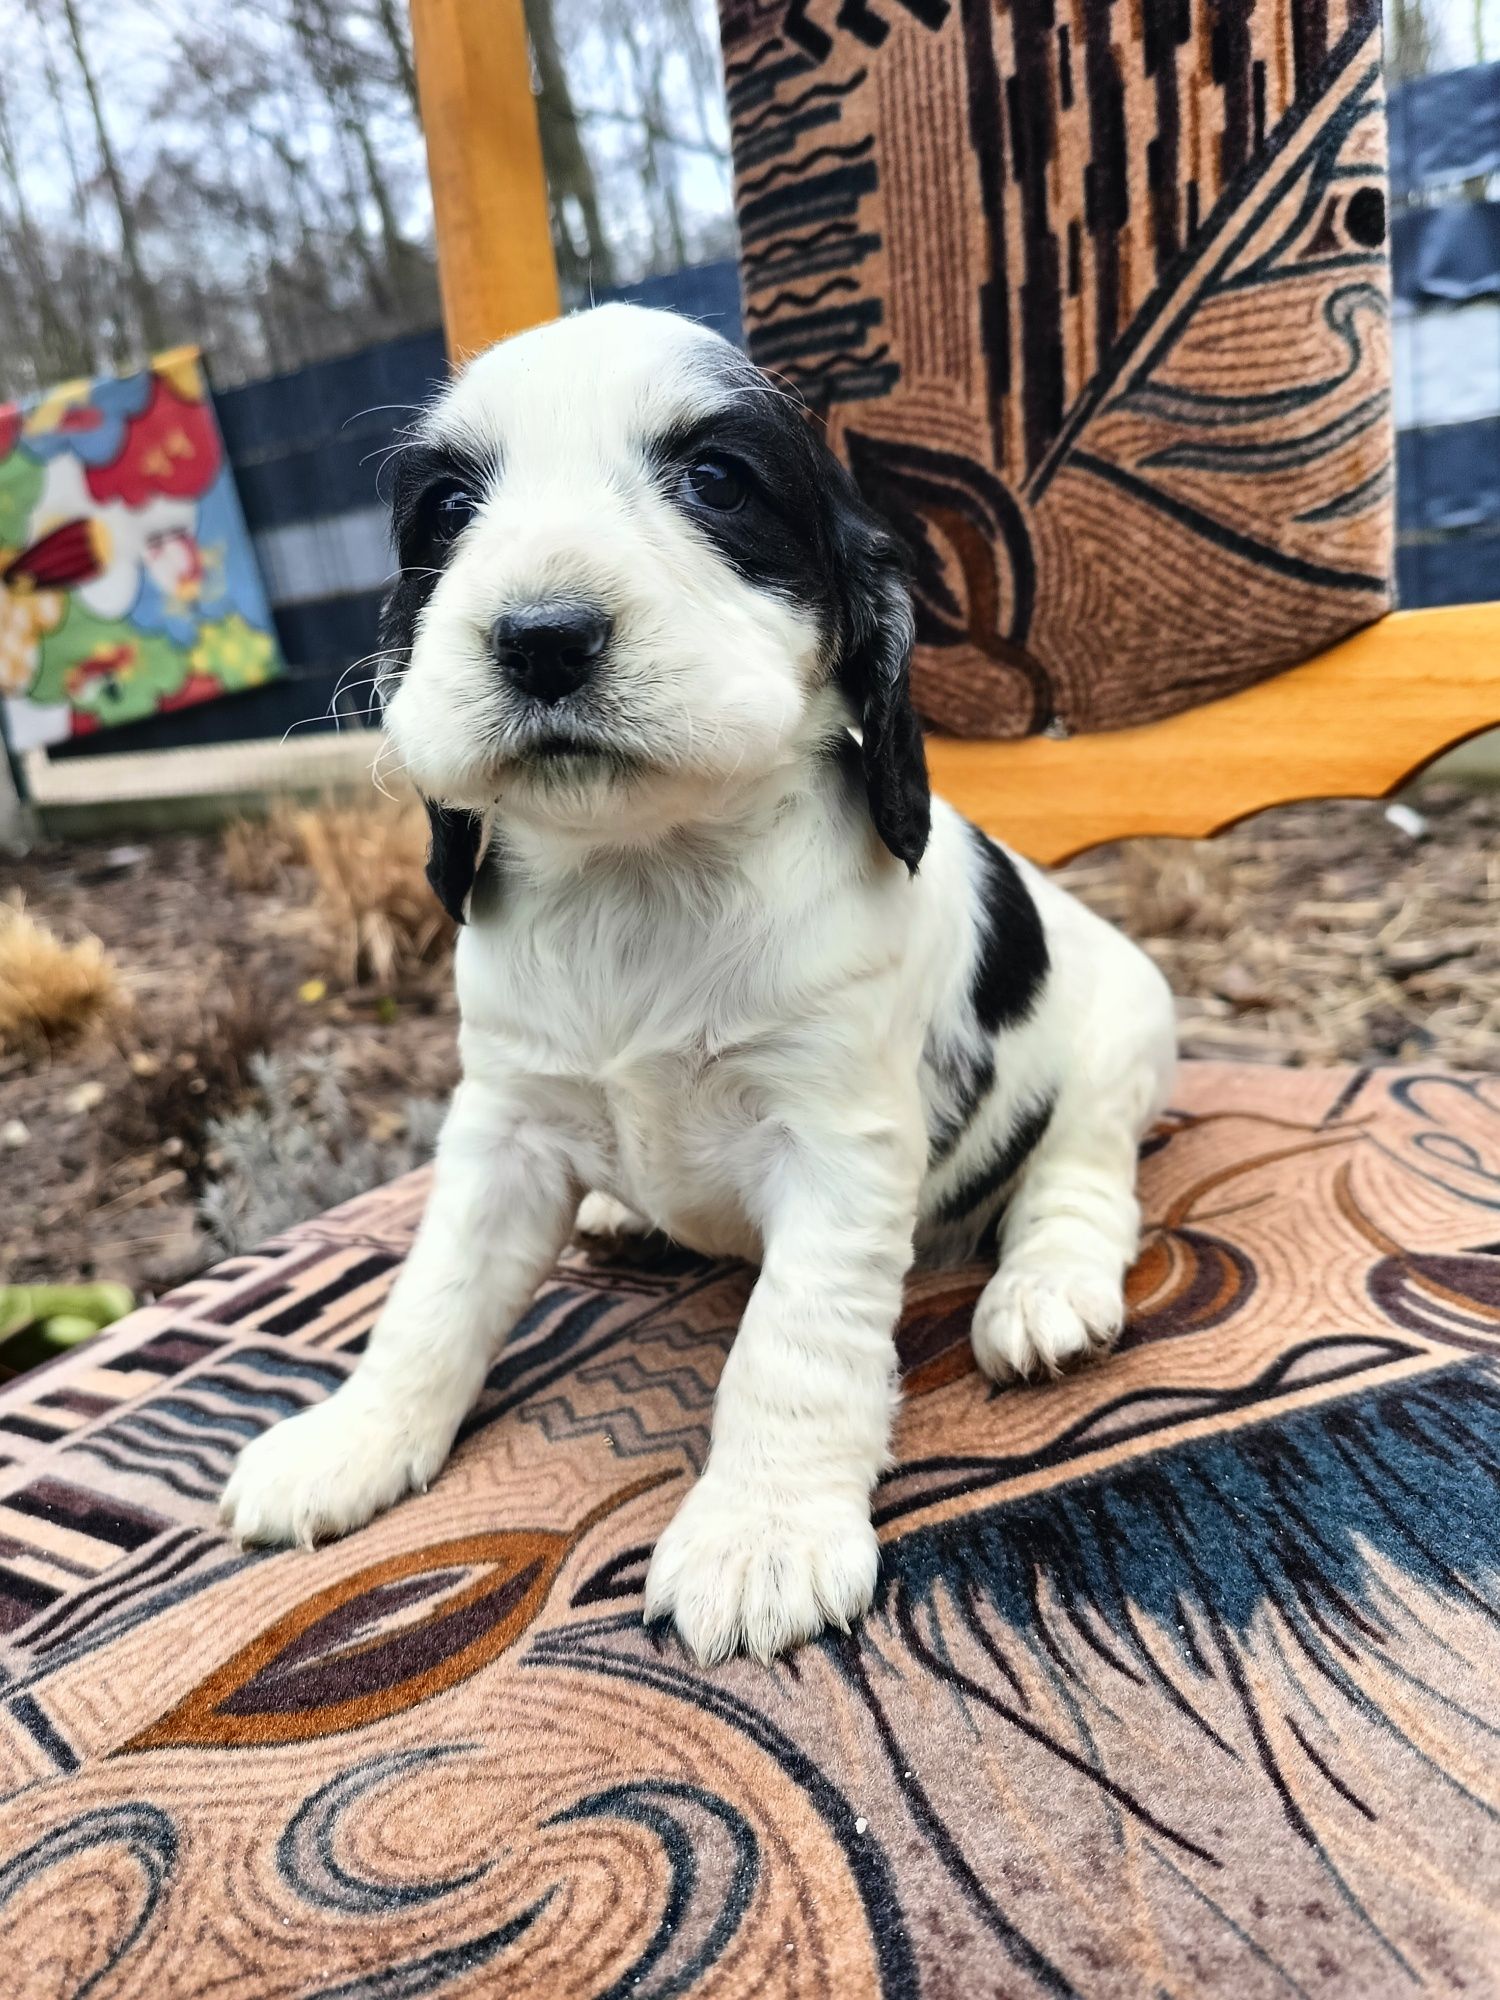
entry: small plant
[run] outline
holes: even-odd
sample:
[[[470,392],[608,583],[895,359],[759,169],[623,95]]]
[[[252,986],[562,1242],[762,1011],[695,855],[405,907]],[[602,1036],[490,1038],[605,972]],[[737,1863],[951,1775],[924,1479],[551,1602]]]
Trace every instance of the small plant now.
[[[261,890],[279,886],[290,871],[301,867],[311,872],[307,908],[295,927],[306,935],[320,970],[338,987],[403,991],[421,982],[425,969],[445,959],[451,947],[452,927],[437,906],[424,879],[427,836],[425,815],[412,794],[354,802],[330,800],[314,808],[276,807],[263,823],[238,822],[225,831],[224,850],[227,869],[238,887]]]
[[[114,1159],[143,1154],[161,1154],[182,1169],[191,1188],[202,1184],[211,1125],[244,1104],[254,1086],[253,1059],[274,1046],[285,1025],[285,1008],[258,985],[230,986],[226,996],[185,1017],[176,1014],[165,1026],[160,1043],[150,1039],[127,1055],[129,1078],[114,1089],[99,1118],[97,1133],[101,1159]]]
[[[239,1254],[301,1222],[423,1163],[431,1154],[445,1107],[433,1101],[408,1100],[399,1133],[381,1142],[366,1133],[355,1118],[332,1059],[305,1052],[292,1057],[258,1056],[251,1061],[255,1100],[240,1111],[213,1123],[208,1134],[213,1175],[199,1198],[199,1218],[220,1254]]]
[[[125,1286],[108,1282],[88,1284],[0,1286],[0,1381],[5,1381],[94,1337],[101,1329],[134,1310],[134,1294]]]
[[[0,902],[0,1052],[49,1053],[77,1040],[123,1007],[123,993],[112,961],[100,940],[88,935],[68,944],[28,914],[20,903]]]

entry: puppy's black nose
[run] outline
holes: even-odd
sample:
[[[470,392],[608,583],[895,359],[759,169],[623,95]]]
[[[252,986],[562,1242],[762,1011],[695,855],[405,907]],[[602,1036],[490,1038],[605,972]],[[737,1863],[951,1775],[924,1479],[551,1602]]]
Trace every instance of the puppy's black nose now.
[[[556,601],[519,607],[498,617],[490,629],[490,645],[494,661],[515,688],[541,702],[552,704],[579,689],[591,676],[610,639],[613,621],[596,606],[576,601]]]

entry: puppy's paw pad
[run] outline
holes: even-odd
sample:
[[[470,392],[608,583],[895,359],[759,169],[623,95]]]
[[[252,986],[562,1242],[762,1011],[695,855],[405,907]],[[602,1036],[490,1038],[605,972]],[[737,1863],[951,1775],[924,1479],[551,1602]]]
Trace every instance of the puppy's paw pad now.
[[[651,1225],[621,1202],[603,1192],[595,1191],[586,1196],[581,1204],[575,1227],[575,1234],[591,1238],[616,1238],[624,1236],[643,1236],[650,1233]]]
[[[424,1487],[439,1467],[446,1452],[442,1439],[427,1439],[356,1402],[345,1389],[322,1404],[275,1425],[244,1447],[237,1459],[220,1504],[219,1519],[241,1544],[312,1545],[356,1529],[414,1487]]]
[[[970,1339],[979,1367],[998,1383],[1056,1373],[1115,1342],[1124,1321],[1122,1285],[1092,1265],[1003,1266],[983,1291],[974,1313]]]
[[[685,1644],[702,1665],[713,1665],[741,1650],[764,1662],[814,1637],[829,1625],[847,1628],[872,1603],[878,1567],[878,1546],[867,1508],[840,1495],[750,1493],[707,1475],[689,1495],[656,1545],[646,1583],[646,1619],[671,1618]]]

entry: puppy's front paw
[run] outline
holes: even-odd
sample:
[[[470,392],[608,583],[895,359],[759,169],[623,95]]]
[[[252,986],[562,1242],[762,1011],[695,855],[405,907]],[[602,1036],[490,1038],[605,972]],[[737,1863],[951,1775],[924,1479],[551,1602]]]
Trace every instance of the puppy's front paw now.
[[[1124,1308],[1121,1283],[1095,1264],[1062,1260],[1044,1265],[1019,1261],[1003,1266],[982,1292],[972,1320],[971,1341],[978,1366],[997,1383],[1053,1373],[1113,1343],[1121,1328]]]
[[[350,1384],[323,1403],[271,1427],[240,1452],[220,1504],[220,1519],[240,1543],[313,1545],[359,1527],[414,1488],[423,1489],[442,1465],[449,1439],[424,1431],[419,1417],[409,1412],[402,1419],[372,1403]]]
[[[878,1546],[866,1504],[837,1491],[779,1488],[758,1490],[715,1475],[711,1468],[691,1491],[657,1543],[646,1580],[645,1613],[648,1621],[671,1616],[682,1639],[701,1664],[713,1665],[741,1649],[764,1662],[814,1636],[830,1624],[845,1628],[871,1606],[878,1567]]]

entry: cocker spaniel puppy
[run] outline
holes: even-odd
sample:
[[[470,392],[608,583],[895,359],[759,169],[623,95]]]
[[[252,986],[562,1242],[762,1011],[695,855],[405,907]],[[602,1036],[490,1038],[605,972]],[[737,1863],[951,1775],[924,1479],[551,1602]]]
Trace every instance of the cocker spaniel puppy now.
[[[426,1219],[355,1373],[330,1400],[271,1429],[243,1451],[225,1494],[224,1519],[243,1541],[308,1543],[355,1528],[436,1475],[506,1336],[579,1222],[640,1219],[697,1252],[754,1259],[760,1272],[718,1386],[708,1463],[655,1548],[644,1600],[707,1663],[740,1648],[764,1659],[870,1606],[878,1569],[869,1498],[888,1456],[897,1385],[893,1336],[909,1265],[999,1249],[971,1327],[977,1362],[997,1383],[1057,1370],[1114,1340],[1138,1230],[1137,1140],[1163,1103],[1174,1063],[1174,1013],[1165,983],[1138,950],[1040,873],[931,798],[907,677],[914,625],[899,547],[791,400],[718,335],[670,314],[611,304],[524,334],[476,358],[439,398],[399,461],[393,511],[401,571],[386,608],[385,726],[431,813],[431,881],[456,918],[463,1077],[444,1127]]]

